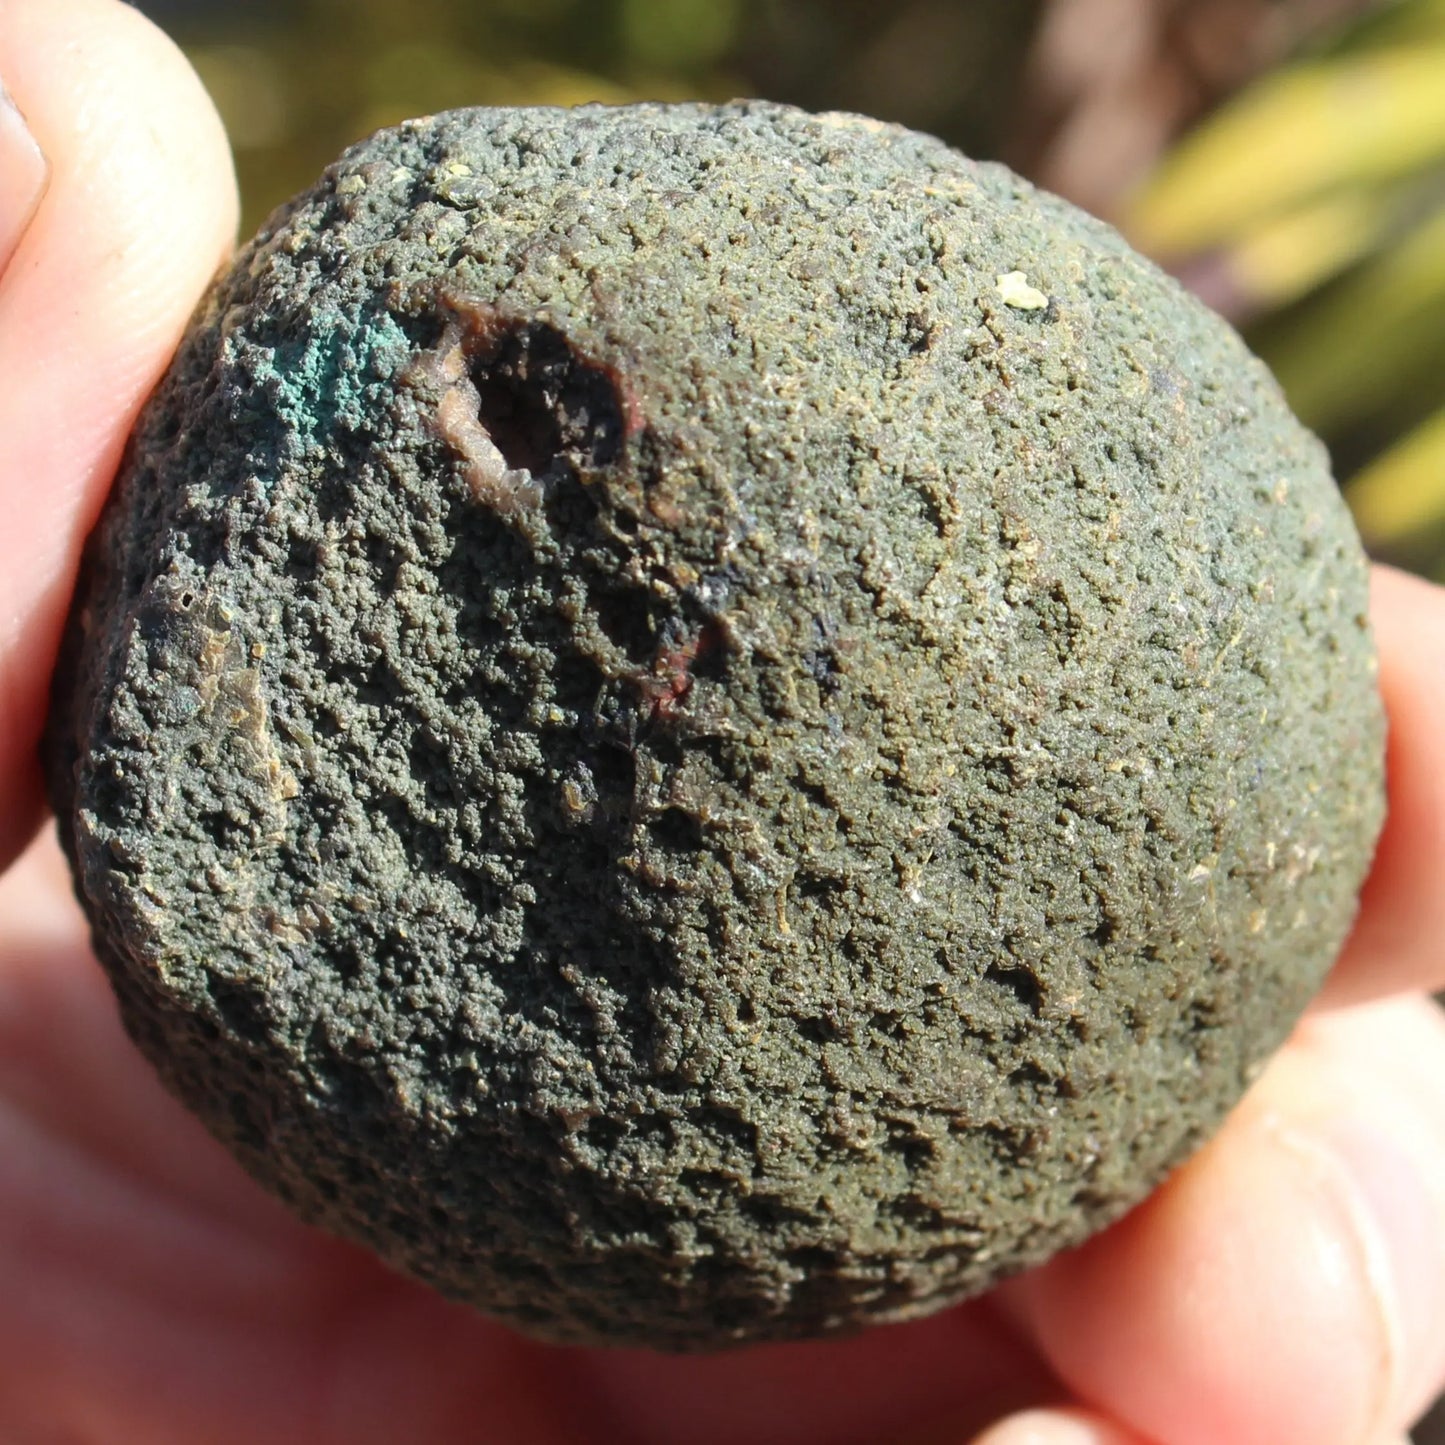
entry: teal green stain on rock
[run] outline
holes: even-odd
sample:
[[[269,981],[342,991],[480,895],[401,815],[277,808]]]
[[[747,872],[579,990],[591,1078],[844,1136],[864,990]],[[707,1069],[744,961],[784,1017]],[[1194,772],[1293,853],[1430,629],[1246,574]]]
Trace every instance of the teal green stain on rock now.
[[[1044,1259],[1121,1215],[1210,1133],[1293,1025],[1347,933],[1382,814],[1382,730],[1362,554],[1317,444],[1234,334],[1102,224],[929,138],[861,118],[746,105],[453,112],[400,126],[354,148],[256,237],[212,296],[137,426],[128,464],[89,546],[58,678],[47,750],[51,792],[95,938],[132,1034],[168,1083],[255,1174],[306,1216],[455,1297],[549,1339],[690,1349],[845,1331],[938,1308]],[[1031,292],[1000,293],[998,278],[1023,269]]]
[[[270,397],[291,445],[302,450],[322,445],[335,427],[359,431],[389,388],[398,369],[405,364],[414,348],[394,317],[384,311],[360,314],[324,313],[316,321],[331,324],[283,341],[258,367],[257,378]]]

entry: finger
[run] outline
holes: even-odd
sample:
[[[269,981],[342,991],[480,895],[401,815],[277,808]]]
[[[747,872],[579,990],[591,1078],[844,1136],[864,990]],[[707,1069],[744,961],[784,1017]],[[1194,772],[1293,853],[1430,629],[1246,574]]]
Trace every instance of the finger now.
[[[112,476],[133,417],[175,346],[188,315],[228,248],[237,217],[234,180],[222,127],[195,75],[175,47],[135,10],[114,0],[48,0],[43,4],[0,4],[0,75],[50,166],[49,185],[0,280],[0,691],[0,867],[12,858],[35,825],[39,788],[35,751],[45,709],[48,681],[80,547]],[[0,131],[16,145],[14,122]]]
[[[974,1440],[973,1445],[1149,1445],[1140,1436],[1107,1420],[1099,1415],[1079,1409],[1033,1409],[1014,1415],[990,1428]]]
[[[1326,1005],[1346,1005],[1399,992],[1440,989],[1445,983],[1445,768],[1445,590],[1393,569],[1376,567],[1372,588],[1372,611],[1380,657],[1380,682],[1389,718],[1388,771],[1389,813],[1354,932],[1321,997]]]
[[[1088,1404],[1162,1445],[1279,1445],[1283,1442],[1349,1445],[1396,1434],[1425,1406],[1445,1376],[1445,1069],[1445,1024],[1438,1009],[1422,1000],[1397,1000],[1318,1016],[1303,1026],[1215,1141],[1120,1225],[1005,1290],[1006,1301],[1072,1390]]]

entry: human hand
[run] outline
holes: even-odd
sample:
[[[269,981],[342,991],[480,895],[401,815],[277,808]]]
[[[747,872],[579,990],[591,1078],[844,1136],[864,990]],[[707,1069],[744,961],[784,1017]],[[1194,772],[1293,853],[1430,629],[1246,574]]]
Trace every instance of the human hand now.
[[[1445,977],[1445,751],[1433,725],[1445,710],[1445,593],[1396,574],[1380,573],[1374,600],[1391,724],[1391,817],[1355,935],[1322,1000],[1216,1140],[1124,1221],[1078,1250],[968,1306],[847,1340],[688,1359],[536,1346],[395,1276],[367,1256],[304,1228],[253,1185],[161,1088],[123,1036],[51,841],[38,842],[0,884],[0,1439],[8,1445],[251,1445],[637,1442],[641,1445],[862,1445],[873,1441],[1008,1445],[1388,1445],[1445,1379],[1445,1024],[1423,993]],[[114,0],[0,0],[0,70],[49,158],[49,186],[23,227],[46,171],[15,125],[0,115],[0,260],[17,243],[0,281],[0,868],[23,848],[41,817],[35,743],[78,551],[114,472],[132,416],[175,345],[192,304],[229,247],[236,205],[223,133],[185,61],[143,19]]]

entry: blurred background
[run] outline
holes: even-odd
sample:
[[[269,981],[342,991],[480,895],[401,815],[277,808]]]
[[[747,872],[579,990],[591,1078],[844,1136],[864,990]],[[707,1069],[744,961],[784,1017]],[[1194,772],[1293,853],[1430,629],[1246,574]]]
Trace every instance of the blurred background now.
[[[1235,322],[1277,373],[1296,410],[1324,439],[1371,552],[1445,582],[1445,0],[890,0],[393,0],[139,0],[184,46],[217,101],[236,150],[248,231],[275,205],[311,181],[347,142],[406,117],[460,105],[764,97],[817,109],[852,109],[932,132],[978,156],[996,157],[1109,220]],[[1445,1445],[1445,1417],[1418,1430],[1417,1445]]]

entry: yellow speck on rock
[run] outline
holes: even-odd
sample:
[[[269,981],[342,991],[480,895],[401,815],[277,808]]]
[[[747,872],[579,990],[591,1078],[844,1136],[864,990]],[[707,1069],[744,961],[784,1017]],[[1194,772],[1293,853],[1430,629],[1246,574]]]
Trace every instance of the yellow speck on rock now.
[[[779,932],[784,935],[791,935],[792,932],[786,910],[786,889],[778,891],[775,896],[777,915],[777,924]]]
[[[1047,295],[1030,284],[1024,271],[1014,271],[997,276],[997,290],[1004,303],[1013,308],[1030,311],[1044,309],[1050,304]]]

